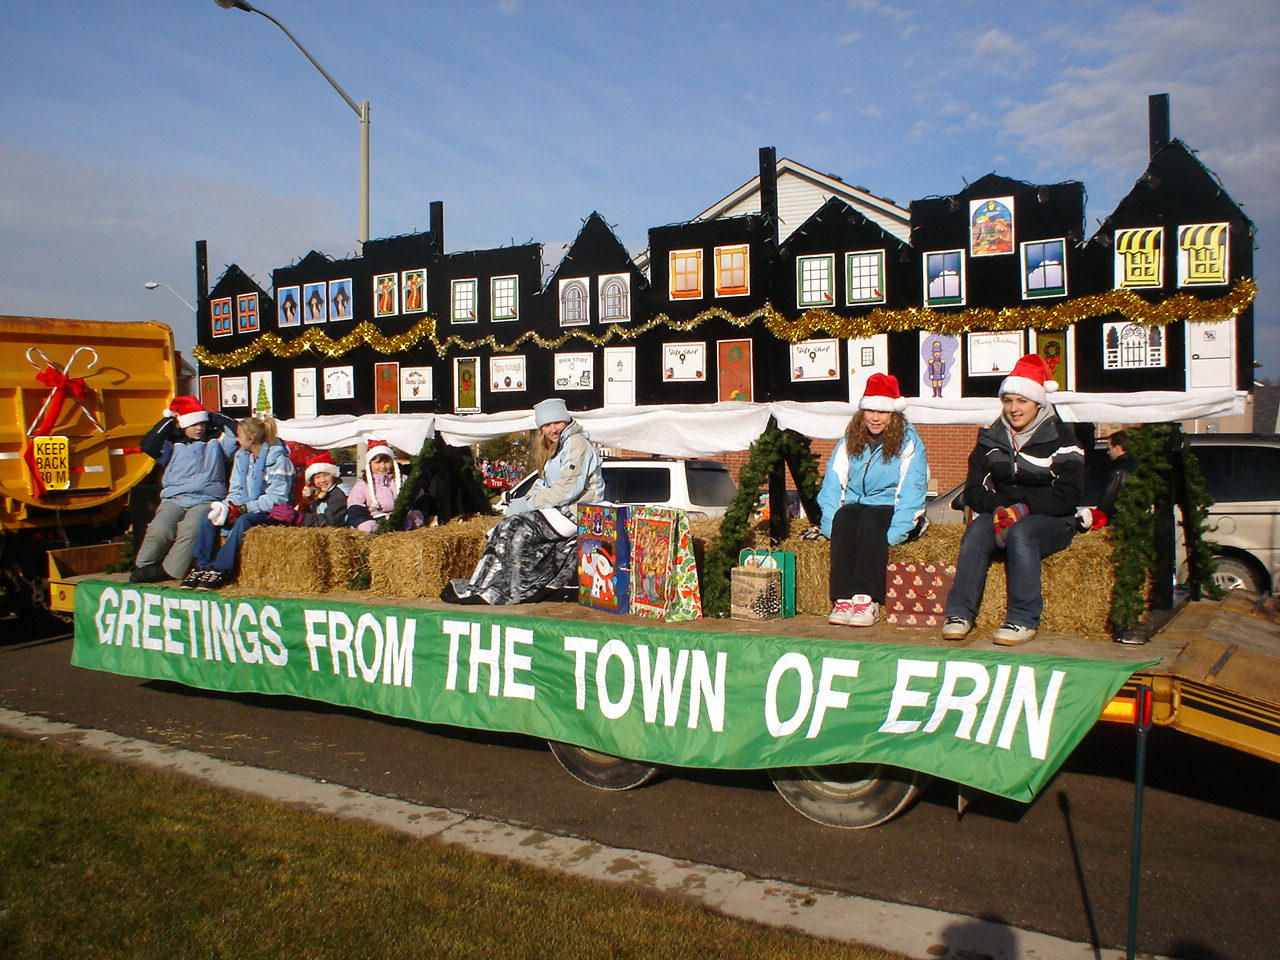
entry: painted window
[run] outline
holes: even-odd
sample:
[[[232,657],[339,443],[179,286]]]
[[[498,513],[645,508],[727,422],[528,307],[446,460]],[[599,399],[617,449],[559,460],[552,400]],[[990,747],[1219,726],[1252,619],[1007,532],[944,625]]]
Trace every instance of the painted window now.
[[[723,246],[714,248],[716,289],[716,296],[741,296],[749,293],[749,248],[747,244]]]
[[[232,310],[230,297],[210,301],[210,306],[212,325],[212,335],[216,337],[232,335]]]
[[[1229,225],[1225,223],[1180,226],[1178,232],[1178,281],[1180,286],[1215,285],[1225,284],[1229,281],[1228,254]]]
[[[846,304],[851,305],[885,302],[885,251],[879,250],[846,253]]]
[[[616,322],[630,319],[629,289],[629,278],[623,275],[601,277],[599,282],[600,296],[600,318],[602,322]]]
[[[236,299],[237,313],[237,332],[242,333],[259,332],[259,302],[257,293],[239,294]]]
[[[1104,369],[1130,369],[1160,367],[1165,366],[1165,329],[1157,325],[1145,325],[1133,322],[1103,323],[1104,357]]]
[[[797,273],[797,305],[802,306],[832,306],[834,302],[834,254],[797,257],[796,265]]]
[[[924,261],[925,306],[963,305],[965,300],[964,250],[949,250],[925,253]]]
[[[679,299],[694,299],[702,297],[702,249],[671,251],[669,255],[670,275],[670,298],[674,300]]]
[[[490,282],[490,293],[491,319],[495,321],[506,321],[518,319],[518,276],[513,276],[493,277]]]
[[[562,326],[589,324],[589,290],[585,279],[575,278],[560,281],[560,321]]]
[[[1163,286],[1163,227],[1158,227],[1116,230],[1114,235],[1115,249],[1115,288],[1150,288]]]
[[[1030,241],[1022,243],[1023,296],[1028,299],[1042,297],[1065,296],[1067,288],[1065,252],[1065,239],[1056,239],[1043,241]]]
[[[471,323],[477,321],[477,279],[471,278],[451,281],[451,320],[455,323]]]

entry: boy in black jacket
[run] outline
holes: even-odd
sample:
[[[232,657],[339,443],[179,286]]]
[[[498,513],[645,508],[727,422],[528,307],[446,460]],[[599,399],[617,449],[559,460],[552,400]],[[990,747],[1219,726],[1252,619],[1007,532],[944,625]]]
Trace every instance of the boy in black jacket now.
[[[980,433],[969,459],[964,504],[975,514],[965,532],[958,555],[956,578],[947,600],[942,636],[949,640],[961,640],[970,632],[977,617],[991,559],[999,551],[1005,552],[1008,602],[1004,624],[993,633],[996,645],[1017,645],[1029,641],[1037,631],[1043,607],[1040,560],[1069,546],[1075,531],[1075,513],[1081,502],[1085,460],[1072,428],[1060,420],[1046,396],[1057,388],[1043,360],[1033,353],[1021,358],[999,388],[1003,415]]]

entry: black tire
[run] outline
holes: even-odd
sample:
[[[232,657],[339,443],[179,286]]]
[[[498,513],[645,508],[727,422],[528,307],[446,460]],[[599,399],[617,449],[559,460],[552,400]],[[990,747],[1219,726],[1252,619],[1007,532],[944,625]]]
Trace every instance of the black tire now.
[[[881,764],[851,763],[831,766],[781,768],[769,770],[775,786],[787,803],[804,816],[823,825],[846,829],[864,829],[884,823],[905,810],[917,797],[928,778],[917,772]]]
[[[1215,566],[1214,581],[1225,590],[1243,590],[1258,594],[1264,593],[1266,589],[1263,579],[1255,568],[1246,561],[1231,556],[1218,556],[1214,558]]]
[[[554,741],[548,741],[552,753],[568,773],[581,782],[598,789],[614,791],[629,790],[643,785],[654,779],[661,772],[659,767],[619,758],[575,745]]]

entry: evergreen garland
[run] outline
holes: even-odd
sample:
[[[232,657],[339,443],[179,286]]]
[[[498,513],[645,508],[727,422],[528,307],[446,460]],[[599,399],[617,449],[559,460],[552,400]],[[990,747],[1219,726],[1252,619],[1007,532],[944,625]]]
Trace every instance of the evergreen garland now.
[[[738,493],[722,521],[717,534],[708,546],[701,569],[703,609],[705,616],[722,618],[728,615],[730,607],[730,574],[750,536],[750,524],[756,508],[760,488],[767,483],[775,465],[788,459],[801,468],[793,478],[803,498],[812,500],[818,493],[817,466],[808,438],[793,431],[780,429],[772,417],[765,430],[750,447],[748,461],[739,471]]]
[[[1148,582],[1156,566],[1155,515],[1152,507],[1158,500],[1173,498],[1173,468],[1168,455],[1174,428],[1169,424],[1149,424],[1129,431],[1128,453],[1134,463],[1134,468],[1121,490],[1115,505],[1115,517],[1110,518],[1116,581],[1111,613],[1112,627],[1118,633],[1132,629],[1146,613]],[[1184,535],[1190,535],[1192,546],[1188,553],[1188,581],[1199,585],[1211,597],[1221,597],[1221,590],[1213,580],[1214,544],[1204,538],[1205,523],[1212,500],[1207,494],[1197,462],[1187,440],[1183,437],[1182,446],[1189,511],[1182,518]]]
[[[412,457],[391,512],[379,522],[374,535],[402,529],[407,514],[416,500],[429,464],[435,455],[436,447],[432,437],[425,437],[419,453]]]

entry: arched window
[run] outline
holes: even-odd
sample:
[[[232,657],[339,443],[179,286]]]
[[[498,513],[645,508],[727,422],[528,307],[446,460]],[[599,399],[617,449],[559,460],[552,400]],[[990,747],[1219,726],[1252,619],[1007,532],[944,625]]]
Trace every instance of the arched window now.
[[[586,283],[582,279],[561,280],[560,301],[560,317],[562,326],[573,325],[581,325],[589,323],[589,310],[588,291]]]

